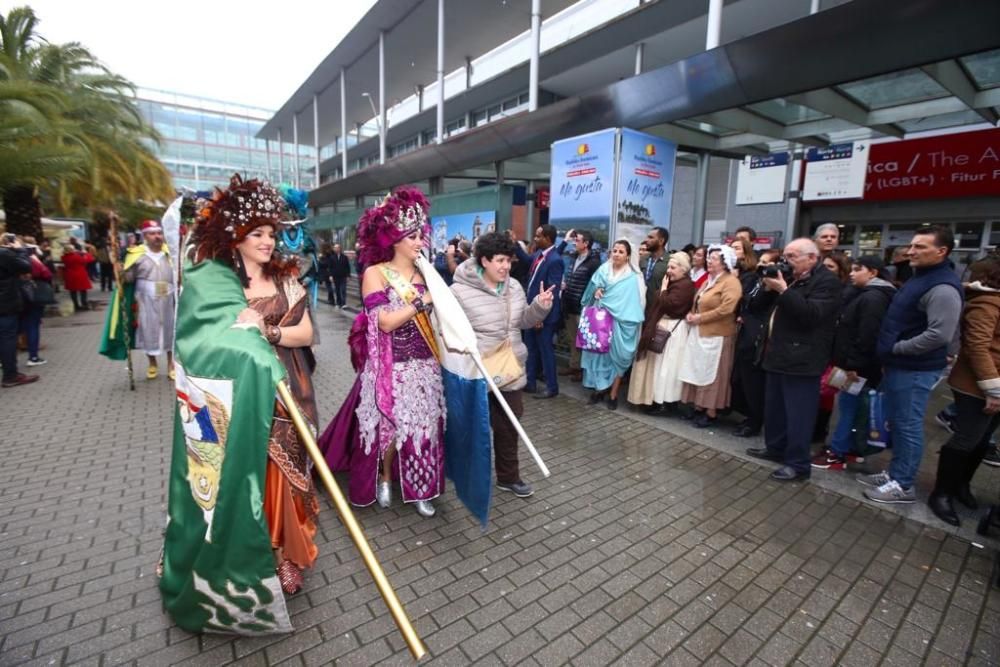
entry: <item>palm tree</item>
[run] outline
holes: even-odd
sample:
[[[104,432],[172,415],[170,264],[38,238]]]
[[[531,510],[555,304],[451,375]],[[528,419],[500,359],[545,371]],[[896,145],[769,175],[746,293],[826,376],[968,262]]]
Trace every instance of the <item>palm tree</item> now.
[[[125,79],[111,72],[79,43],[48,44],[34,32],[37,21],[31,8],[16,8],[0,18],[0,117],[11,121],[0,121],[0,160],[5,152],[14,157],[9,175],[0,170],[0,186],[9,230],[41,236],[41,200],[45,199],[64,215],[98,206],[113,207],[119,200],[167,200],[172,194],[170,175],[149,147],[159,141],[158,135],[142,118],[134,102],[134,87]],[[31,159],[22,161],[22,153]]]

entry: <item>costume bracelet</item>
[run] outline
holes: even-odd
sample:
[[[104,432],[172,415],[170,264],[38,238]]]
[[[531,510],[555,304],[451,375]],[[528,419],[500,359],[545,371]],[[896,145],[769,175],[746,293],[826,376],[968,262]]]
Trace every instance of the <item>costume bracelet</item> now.
[[[266,338],[269,343],[273,345],[277,345],[281,341],[282,333],[280,327],[272,325],[267,328]]]
[[[426,311],[427,306],[420,297],[416,297],[411,303],[415,308],[417,313],[422,313]]]

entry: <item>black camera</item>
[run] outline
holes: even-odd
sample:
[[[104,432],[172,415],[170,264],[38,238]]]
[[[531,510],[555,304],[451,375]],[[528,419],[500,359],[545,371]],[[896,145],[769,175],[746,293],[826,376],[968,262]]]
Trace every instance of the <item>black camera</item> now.
[[[793,274],[793,269],[783,257],[773,264],[763,265],[758,265],[757,270],[758,275],[763,278],[777,278],[780,274],[786,282],[791,282]]]

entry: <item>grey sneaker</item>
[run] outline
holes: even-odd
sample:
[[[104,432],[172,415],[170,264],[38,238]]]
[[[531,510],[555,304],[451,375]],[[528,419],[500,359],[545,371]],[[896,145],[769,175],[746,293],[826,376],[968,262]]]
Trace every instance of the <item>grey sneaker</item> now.
[[[912,488],[904,489],[894,480],[891,480],[886,483],[876,488],[865,491],[863,495],[871,501],[887,504],[905,504],[914,503],[916,500],[915,494]]]
[[[497,488],[514,493],[518,497],[523,498],[530,497],[534,492],[532,488],[528,483],[519,480],[512,483],[497,482]]]
[[[1000,453],[998,450],[997,445],[991,444],[984,457],[982,462],[987,465],[995,467],[1000,467]]]
[[[873,474],[862,474],[856,475],[855,480],[859,483],[867,487],[876,488],[888,483],[891,479],[889,475],[886,471]]]

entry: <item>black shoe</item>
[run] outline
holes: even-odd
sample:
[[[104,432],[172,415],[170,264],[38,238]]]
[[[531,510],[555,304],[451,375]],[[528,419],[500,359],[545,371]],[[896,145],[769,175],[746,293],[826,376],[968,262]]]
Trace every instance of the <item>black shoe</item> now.
[[[738,427],[734,432],[734,436],[742,438],[747,438],[756,437],[760,434],[760,429],[756,429],[747,424],[743,424]]]
[[[608,409],[613,411],[618,409],[618,398],[612,398],[608,397],[607,401],[607,405]]]
[[[951,496],[943,494],[932,493],[928,500],[928,505],[936,516],[947,524],[958,527],[962,523],[954,508]]]
[[[537,391],[536,385],[526,385],[522,390],[524,394],[535,394]]]
[[[530,485],[520,480],[512,483],[498,482],[496,484],[497,488],[513,493],[516,497],[525,498],[530,497],[534,492]]]
[[[811,477],[809,472],[799,472],[789,466],[782,466],[770,474],[770,479],[777,481],[789,482],[803,480],[807,480]]]
[[[654,403],[653,404],[641,407],[642,412],[648,415],[660,415],[663,411],[663,404]]]
[[[591,394],[588,400],[588,405],[593,405],[598,403],[602,400],[604,396],[604,392],[599,391],[595,391],[591,393]]]
[[[716,418],[710,417],[706,414],[702,412],[697,414],[693,420],[693,425],[697,428],[707,428],[712,426],[716,423]]]
[[[783,462],[783,456],[772,452],[765,447],[760,447],[758,448],[749,448],[745,450],[745,453],[750,456],[756,458],[776,462]]]
[[[542,393],[537,393],[532,396],[533,399],[549,399],[554,398],[558,396],[558,392],[551,392],[547,391]]]
[[[966,507],[972,510],[976,510],[979,509],[979,505],[968,484],[967,483],[959,486],[953,498]]]

